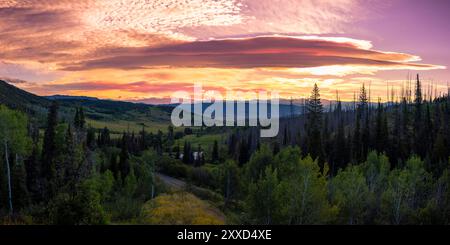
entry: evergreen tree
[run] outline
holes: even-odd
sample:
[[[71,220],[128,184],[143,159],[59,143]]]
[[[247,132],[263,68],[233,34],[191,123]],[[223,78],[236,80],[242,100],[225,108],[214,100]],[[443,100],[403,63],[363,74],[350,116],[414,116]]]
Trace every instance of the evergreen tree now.
[[[122,139],[122,143],[120,155],[119,164],[119,169],[121,180],[124,182],[126,178],[130,172],[129,153],[128,145],[129,139],[129,137],[127,133],[124,133]]]
[[[84,129],[85,127],[86,121],[83,107],[80,107],[79,110],[79,129]]]
[[[20,210],[23,208],[27,207],[30,201],[30,197],[28,191],[26,183],[27,178],[27,174],[23,162],[19,162],[19,159],[16,157],[14,164],[12,168],[12,193],[14,193],[12,200],[13,201],[15,210]]]
[[[239,141],[239,147],[238,160],[239,166],[243,166],[244,164],[248,162],[249,156],[249,150],[248,146],[247,141],[246,141],[242,139],[242,140]]]
[[[367,93],[364,84],[362,85],[359,96],[359,101],[357,105],[356,112],[356,119],[355,128],[353,136],[353,158],[356,163],[361,163],[367,154],[369,149],[370,139],[370,135],[369,131],[370,131],[369,123],[368,102]]]
[[[66,132],[65,138],[64,153],[64,164],[61,170],[62,174],[62,180],[59,181],[59,184],[68,188],[69,194],[75,191],[77,165],[76,146],[74,140],[74,134],[70,123]]]
[[[98,142],[98,146],[102,147],[110,145],[111,142],[109,129],[106,127],[104,127],[102,131],[99,133]]]
[[[40,187],[41,181],[40,170],[39,153],[38,142],[34,140],[32,148],[32,152],[28,159],[26,159],[25,163],[25,167],[27,175],[26,185],[30,195],[31,200],[34,201],[40,201],[42,198],[42,191]]]
[[[140,133],[140,149],[143,150],[147,149],[148,146],[147,141],[147,134],[145,130],[145,124],[144,126],[143,124],[142,129]]]
[[[86,140],[86,144],[90,150],[94,150],[96,146],[96,142],[95,140],[96,136],[95,129],[91,127],[90,126],[87,132]]]
[[[362,158],[362,152],[361,133],[361,118],[359,110],[357,110],[356,113],[356,119],[354,131],[352,141],[352,157],[355,163],[356,162],[360,162],[360,161]]]
[[[423,126],[422,117],[422,105],[423,101],[422,97],[421,84],[418,73],[417,75],[416,86],[415,90],[414,109],[415,107],[414,114],[413,133],[414,139],[413,143],[414,151],[417,154],[422,157],[425,157],[425,153],[422,140],[425,132],[424,131],[422,127]]]
[[[174,139],[174,127],[171,125],[168,126],[167,140],[169,145],[173,145]]]
[[[179,142],[174,148],[175,155],[175,159],[180,159],[180,147]]]
[[[113,174],[115,180],[119,180],[120,178],[120,174],[119,165],[117,161],[117,159],[118,155],[114,152],[112,152],[109,161],[109,168]]]
[[[388,143],[388,131],[387,118],[384,112],[383,106],[382,105],[380,100],[378,103],[378,105],[376,118],[375,139],[375,149],[380,153],[384,152],[389,146]]]
[[[396,104],[395,103],[393,112],[394,122],[390,141],[392,142],[391,147],[388,152],[390,158],[392,162],[392,167],[396,167],[399,160],[402,159],[403,152],[401,138],[402,140],[401,127],[401,117],[399,109],[400,105]]]
[[[213,163],[217,163],[217,162],[219,159],[219,153],[218,144],[217,140],[215,140],[213,145],[212,156],[212,161]]]
[[[73,123],[76,128],[79,128],[80,122],[80,115],[79,108],[77,107],[74,109],[76,110],[74,118]]]
[[[322,128],[323,107],[320,98],[319,87],[315,84],[310,97],[307,103],[307,148],[309,152],[313,158],[318,158],[320,162],[324,160],[323,155],[323,149],[321,132]]]
[[[338,124],[337,133],[335,138],[333,151],[332,154],[333,155],[332,160],[331,173],[334,175],[340,169],[346,168],[345,167],[349,160],[346,153],[348,151],[346,147],[347,143],[346,144],[345,133],[344,124],[343,119],[340,119]]]
[[[235,134],[236,133],[232,133],[230,137],[229,136],[228,145],[228,154],[231,156],[235,156],[236,146],[237,142],[237,138]]]
[[[56,129],[58,122],[58,103],[54,100],[48,112],[47,123],[47,127],[45,131],[42,152],[42,175],[45,181],[45,189],[47,193],[46,195],[48,198],[53,196],[56,188],[55,184],[56,172],[56,166],[55,157],[57,152],[56,139],[55,141],[56,133]]]
[[[183,157],[182,159],[185,164],[191,164],[192,162],[192,155],[191,146],[189,142],[185,141],[184,143],[183,152]]]
[[[407,99],[403,97],[401,105],[402,110],[401,125],[400,131],[401,139],[400,143],[401,145],[401,158],[402,162],[405,162],[411,152],[412,148],[411,146],[412,142],[410,128],[409,129],[410,121],[410,112],[408,106]]]
[[[364,84],[362,85],[359,101],[358,108],[360,111],[361,120],[363,121],[363,125],[361,134],[361,138],[360,142],[362,146],[361,153],[361,157],[360,161],[363,161],[366,157],[368,153],[370,146],[371,139],[370,130],[371,132],[370,125],[370,119],[369,104],[370,102],[367,96],[367,93]]]
[[[83,107],[77,107],[76,110],[75,117],[74,115],[73,125],[74,125],[76,130],[79,130],[84,129],[86,122]]]

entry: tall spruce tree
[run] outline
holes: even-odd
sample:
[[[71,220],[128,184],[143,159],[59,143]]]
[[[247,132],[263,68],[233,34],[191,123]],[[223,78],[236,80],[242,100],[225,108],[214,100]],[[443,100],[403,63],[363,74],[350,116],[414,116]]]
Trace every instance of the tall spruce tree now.
[[[361,137],[360,141],[362,149],[361,150],[361,157],[360,161],[363,161],[366,157],[368,153],[370,146],[371,139],[370,130],[370,119],[369,104],[370,102],[368,98],[367,92],[365,88],[365,85],[363,84],[362,88],[361,88],[358,107],[363,125],[361,133]]]
[[[385,116],[383,105],[381,104],[381,100],[379,100],[378,103],[377,113],[376,117],[375,138],[375,148],[379,153],[383,153],[388,146],[388,128],[386,114]]]
[[[307,108],[307,129],[306,127],[307,135],[307,147],[308,151],[314,159],[319,159],[319,162],[323,163],[324,157],[321,132],[323,124],[323,106],[321,102],[320,95],[320,91],[316,83],[314,86],[309,99],[306,106]]]
[[[47,199],[53,196],[55,191],[56,165],[55,158],[57,149],[55,135],[56,137],[56,129],[58,122],[58,103],[54,100],[48,112],[47,123],[47,127],[45,131],[43,143],[42,154],[42,176],[45,181],[45,187]]]
[[[219,141],[215,140],[213,145],[212,156],[212,161],[213,163],[217,163],[219,159],[219,153],[218,142]]]
[[[129,154],[128,144],[129,146],[129,137],[127,133],[124,133],[122,137],[121,145],[121,149],[119,163],[119,168],[120,176],[123,184],[130,171]]]
[[[422,137],[424,136],[424,131],[422,127],[423,126],[422,117],[422,106],[423,102],[422,93],[421,82],[419,78],[419,75],[417,74],[415,91],[414,108],[414,121],[413,126],[414,128],[413,133],[414,139],[413,137],[413,142],[414,152],[423,158],[424,156],[425,158],[425,153],[422,141]]]

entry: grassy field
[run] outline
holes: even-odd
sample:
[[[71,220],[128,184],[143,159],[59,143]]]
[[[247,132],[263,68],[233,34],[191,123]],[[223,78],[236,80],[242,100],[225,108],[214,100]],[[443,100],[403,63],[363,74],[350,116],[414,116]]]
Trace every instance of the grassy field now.
[[[179,144],[181,148],[182,147],[183,147],[185,141],[190,142],[192,147],[194,147],[195,150],[198,145],[207,150],[212,148],[215,140],[217,140],[219,144],[223,141],[225,140],[225,134],[211,134],[198,136],[195,134],[191,134],[193,135],[188,135],[184,137],[181,139],[176,140],[175,145]]]
[[[108,126],[112,133],[116,134],[120,134],[127,131],[132,132],[140,132],[144,126],[146,131],[155,133],[159,130],[163,131],[163,132],[167,131],[168,123],[149,121],[135,121],[117,120],[107,121],[87,119],[87,124],[94,128],[101,129]]]

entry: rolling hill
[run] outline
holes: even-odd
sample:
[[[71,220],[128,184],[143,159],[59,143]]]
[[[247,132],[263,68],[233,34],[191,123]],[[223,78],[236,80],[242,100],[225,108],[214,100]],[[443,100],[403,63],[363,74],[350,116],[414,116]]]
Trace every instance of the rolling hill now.
[[[59,114],[61,120],[70,121],[75,113],[75,108],[80,106],[84,108],[88,124],[95,128],[99,128],[108,127],[113,134],[120,134],[125,131],[138,131],[145,127],[147,131],[154,132],[158,130],[166,130],[170,119],[170,112],[168,108],[138,103],[134,103],[121,101],[105,100],[90,97],[58,95],[44,97],[33,94],[16,87],[6,81],[0,80],[0,103],[12,108],[20,110],[26,113],[33,119],[38,121],[41,127],[44,125],[48,108],[53,100],[57,100],[60,106]]]
[[[42,113],[46,113],[47,108],[50,104],[50,100],[33,94],[18,88],[12,85],[5,81],[0,80],[0,104],[3,104],[11,108],[20,110],[32,115],[36,116]]]

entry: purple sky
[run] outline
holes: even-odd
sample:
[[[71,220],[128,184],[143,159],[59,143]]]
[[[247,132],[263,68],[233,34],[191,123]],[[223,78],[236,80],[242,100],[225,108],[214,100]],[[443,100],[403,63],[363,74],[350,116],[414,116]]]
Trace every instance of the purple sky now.
[[[425,63],[445,65],[450,68],[450,1],[446,0],[393,0],[385,7],[375,10],[375,15],[356,24],[358,30],[354,33],[354,37],[368,40],[371,40],[375,48],[383,50],[392,50],[419,55]],[[420,72],[426,77],[441,80],[450,81],[450,69]],[[403,79],[405,76],[404,72],[381,72],[383,77],[391,79],[395,76],[399,79]],[[353,32],[348,34],[353,36]]]

